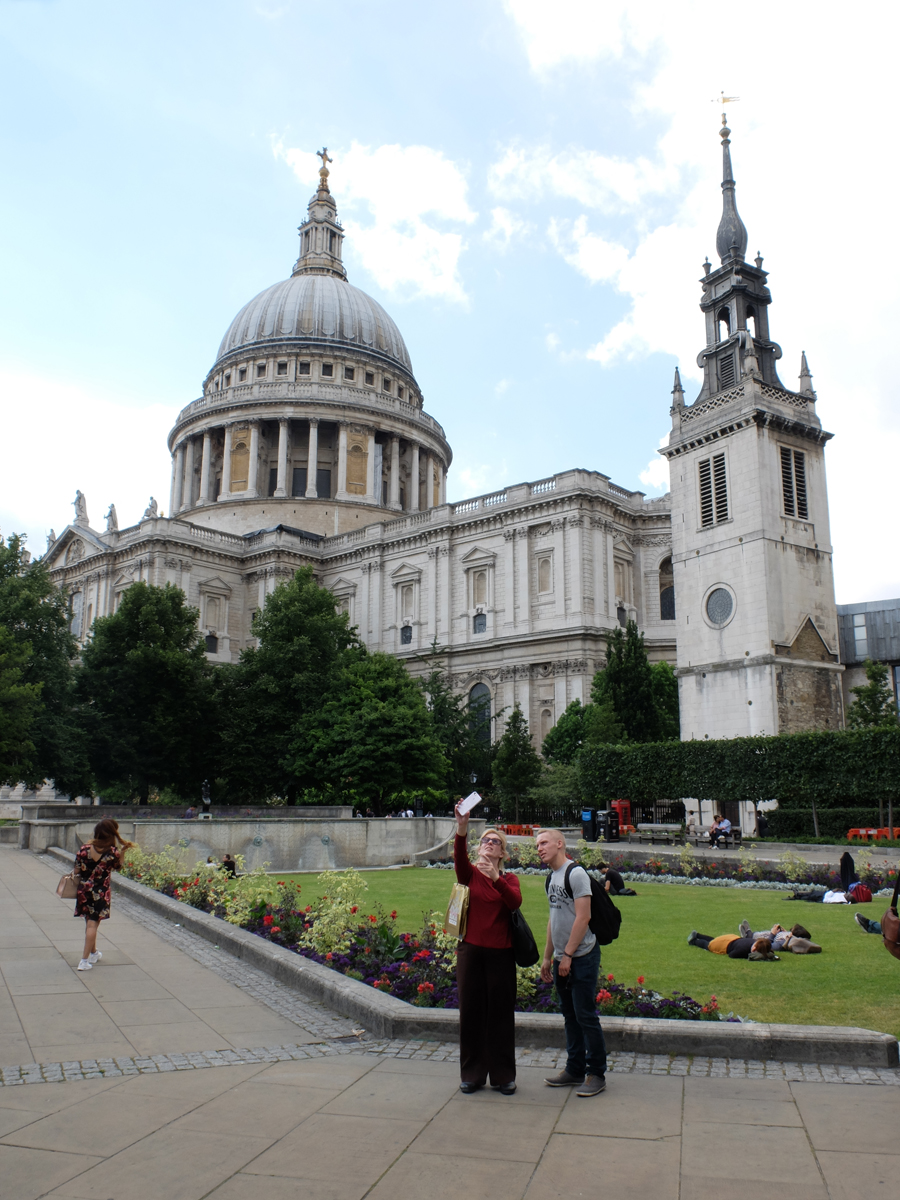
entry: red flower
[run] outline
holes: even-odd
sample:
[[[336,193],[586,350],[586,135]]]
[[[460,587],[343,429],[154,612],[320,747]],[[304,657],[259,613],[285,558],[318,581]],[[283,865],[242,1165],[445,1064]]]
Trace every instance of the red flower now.
[[[607,981],[610,982],[614,982],[615,978],[613,974],[608,974],[607,977]]]
[[[644,976],[640,976],[636,978],[639,985],[643,985],[645,981],[645,977]]]
[[[397,918],[397,910],[392,910],[390,916],[392,920],[396,920]]]
[[[273,933],[277,933],[281,932],[281,927],[276,926],[272,926],[270,931]]]
[[[271,926],[274,921],[274,917],[271,915],[265,915],[263,918],[263,923],[267,926]]]
[[[358,906],[354,906],[350,909],[351,914],[356,914],[358,910]]]
[[[328,961],[332,961],[333,957],[333,953],[328,952],[325,957],[327,962]]]
[[[434,993],[434,984],[430,982],[424,982],[419,985],[417,990],[419,994],[430,993]]]
[[[612,1001],[612,996],[610,992],[604,989],[601,989],[596,996],[596,1002],[602,1005]]]
[[[377,923],[377,917],[374,915],[370,915],[368,919],[372,924]]]

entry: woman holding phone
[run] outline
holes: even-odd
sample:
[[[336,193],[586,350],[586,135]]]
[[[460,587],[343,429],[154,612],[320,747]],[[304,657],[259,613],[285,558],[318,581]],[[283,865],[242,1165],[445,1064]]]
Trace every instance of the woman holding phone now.
[[[469,887],[469,904],[465,936],[458,948],[457,963],[460,1033],[460,1091],[469,1095],[489,1084],[507,1096],[516,1092],[515,1023],[516,971],[510,931],[510,913],[521,906],[522,900],[518,877],[502,871],[501,865],[507,857],[506,834],[495,828],[486,828],[480,840],[475,864],[470,861],[467,843],[469,813],[460,811],[462,801],[456,807],[457,830],[454,845],[454,863],[458,882]]]

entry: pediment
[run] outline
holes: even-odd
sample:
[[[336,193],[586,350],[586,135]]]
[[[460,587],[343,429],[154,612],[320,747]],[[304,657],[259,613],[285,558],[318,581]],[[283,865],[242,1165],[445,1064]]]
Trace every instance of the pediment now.
[[[354,594],[357,588],[357,583],[344,577],[339,577],[338,579],[327,584],[327,590],[331,591],[333,594],[345,596],[349,594]]]
[[[422,569],[406,562],[404,562],[392,571],[390,577],[393,582],[410,581],[416,581],[420,579],[422,574]]]
[[[495,552],[486,549],[480,546],[476,545],[463,556],[460,561],[467,569],[476,566],[492,566],[496,561],[497,556]]]
[[[217,576],[212,578],[199,581],[198,586],[200,593],[213,593],[230,596],[232,591],[231,586]]]
[[[625,538],[619,538],[614,543],[614,553],[625,557],[634,558],[634,550],[629,541]]]
[[[775,654],[807,661],[820,662],[838,662],[838,655],[831,651],[811,617],[807,615],[802,621],[790,643],[774,645]]]
[[[98,552],[105,552],[109,549],[94,531],[84,526],[68,525],[45,553],[41,560],[51,569],[74,564],[89,556]]]

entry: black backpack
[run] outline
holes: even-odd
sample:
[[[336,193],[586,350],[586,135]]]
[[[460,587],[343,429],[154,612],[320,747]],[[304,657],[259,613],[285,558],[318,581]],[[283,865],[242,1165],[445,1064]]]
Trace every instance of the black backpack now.
[[[599,945],[603,946],[608,945],[618,938],[621,924],[621,913],[606,892],[604,884],[596,880],[588,874],[591,887],[591,913],[589,928],[596,938]],[[564,882],[564,888],[569,897],[574,897],[570,882],[570,874],[577,864],[570,862],[567,867]],[[545,880],[545,891],[549,892],[550,874]]]

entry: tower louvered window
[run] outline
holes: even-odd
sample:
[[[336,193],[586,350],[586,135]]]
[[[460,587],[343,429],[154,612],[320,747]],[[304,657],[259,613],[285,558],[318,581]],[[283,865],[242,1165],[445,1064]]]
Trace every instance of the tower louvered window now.
[[[784,509],[786,514],[808,520],[808,504],[805,471],[805,456],[803,452],[786,447],[780,447]]]
[[[719,454],[703,460],[698,464],[699,472],[701,526],[708,527],[728,520],[727,476],[726,471],[725,454]]]
[[[733,386],[735,382],[735,365],[733,353],[729,353],[718,360],[718,364],[719,384],[722,389]]]

